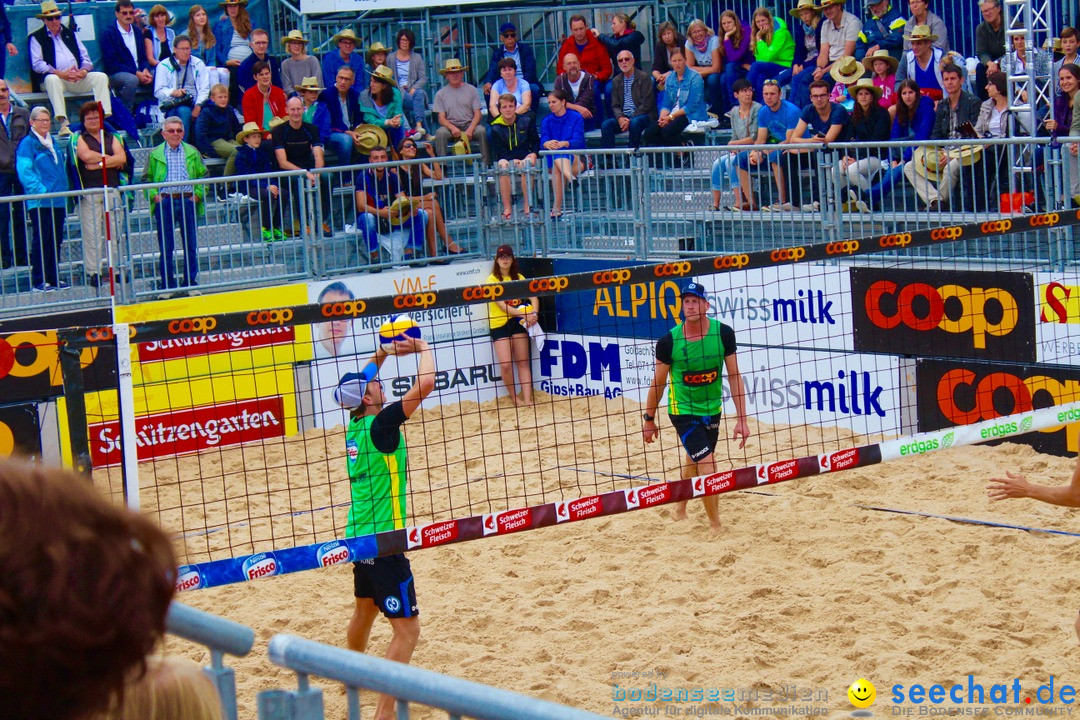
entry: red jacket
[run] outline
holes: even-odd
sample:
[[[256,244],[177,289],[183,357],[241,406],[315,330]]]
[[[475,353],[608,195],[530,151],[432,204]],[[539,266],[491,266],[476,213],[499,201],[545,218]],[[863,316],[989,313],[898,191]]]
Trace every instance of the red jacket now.
[[[263,128],[263,95],[256,85],[245,92],[242,98],[242,112],[245,123],[254,122]],[[269,101],[272,113],[276,117],[285,117],[287,97],[282,89],[275,86],[271,86]]]
[[[578,53],[576,42],[572,35],[565,40],[560,47],[558,52],[557,75],[564,74],[563,59],[566,54],[571,53],[579,56],[581,68],[594,76],[598,82],[605,82],[611,78],[613,71],[610,56],[606,47],[589,31],[587,43],[583,51]]]

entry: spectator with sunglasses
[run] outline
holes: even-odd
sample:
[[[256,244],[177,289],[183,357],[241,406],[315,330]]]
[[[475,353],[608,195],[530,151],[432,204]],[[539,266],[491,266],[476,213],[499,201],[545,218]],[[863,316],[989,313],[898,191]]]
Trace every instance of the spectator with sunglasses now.
[[[538,76],[535,55],[531,47],[524,43],[519,42],[516,26],[509,21],[501,25],[499,31],[502,44],[493,50],[489,67],[483,79],[483,91],[485,96],[489,95],[495,82],[500,79],[500,73],[499,62],[505,58],[512,58],[515,62],[515,72],[519,80],[528,84],[532,97],[539,98],[542,92],[542,88]]]

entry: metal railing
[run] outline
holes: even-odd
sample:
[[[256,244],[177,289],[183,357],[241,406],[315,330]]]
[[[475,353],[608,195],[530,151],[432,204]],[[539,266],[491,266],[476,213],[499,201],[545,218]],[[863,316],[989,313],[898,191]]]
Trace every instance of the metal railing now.
[[[310,675],[327,678],[345,685],[349,720],[360,720],[360,688],[390,695],[397,699],[397,719],[408,720],[410,702],[446,711],[451,720],[467,717],[482,720],[599,720],[602,716],[569,707],[351,651],[280,633],[269,641],[269,656],[272,663],[297,672],[298,690],[273,690],[261,692],[258,697],[259,720],[322,720],[323,714],[321,690],[309,686]]]
[[[242,657],[248,654],[254,645],[254,631],[249,627],[173,601],[166,618],[167,629],[170,634],[206,646],[211,654],[211,665],[203,668],[203,672],[214,683],[221,700],[224,716],[228,720],[238,720],[236,694],[235,673],[233,669],[224,665],[224,654]]]
[[[944,158],[940,170],[922,171],[901,142],[785,145],[777,159],[785,174],[778,184],[769,161],[747,166],[744,178],[732,172],[740,155],[754,149],[776,154],[780,146],[713,146],[544,152],[530,168],[483,166],[478,155],[439,158],[443,178],[421,177],[423,201],[415,219],[400,226],[362,215],[358,195],[368,174],[380,168],[395,172],[434,162],[430,159],[312,170],[313,182],[303,170],[258,176],[203,179],[191,184],[203,190],[207,207],[196,223],[199,290],[232,289],[382,269],[393,265],[448,261],[452,242],[467,250],[467,257],[487,256],[492,248],[507,242],[526,254],[583,254],[635,259],[754,250],[1006,218],[1015,213],[1070,209],[1080,185],[1071,139],[1017,138],[922,142],[920,151],[937,158],[936,150],[952,152],[962,159]],[[0,210],[10,214],[4,252],[17,266],[0,271],[0,313],[101,305],[108,302],[108,288],[88,285],[92,270],[83,264],[89,236],[76,211],[94,195],[89,191],[0,199]],[[158,208],[152,209],[148,193],[175,193],[178,183],[124,186],[118,194],[121,207],[113,210],[119,302],[137,302],[177,291],[164,280]],[[73,286],[58,293],[31,292],[31,260],[40,238],[34,223],[48,218],[23,206],[53,198],[69,208],[61,225],[57,280]],[[1058,228],[993,239],[994,258],[1059,265],[1073,261],[1071,228]],[[574,180],[561,182],[549,164],[553,155],[572,155],[581,171]],[[178,284],[185,278],[181,222],[175,222],[173,273]],[[988,256],[987,240],[969,240],[957,253],[973,257]],[[281,188],[274,197],[256,183],[270,178]],[[755,211],[735,209],[735,187]],[[1040,169],[1031,173],[1011,173],[1018,164]]]

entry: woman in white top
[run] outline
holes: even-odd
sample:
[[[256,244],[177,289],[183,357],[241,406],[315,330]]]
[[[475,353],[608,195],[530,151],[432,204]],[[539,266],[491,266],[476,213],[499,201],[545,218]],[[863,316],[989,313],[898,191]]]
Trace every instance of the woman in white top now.
[[[517,65],[513,58],[506,57],[499,61],[497,67],[501,77],[492,86],[489,105],[489,117],[494,118],[499,116],[498,100],[501,94],[513,94],[517,102],[516,114],[521,115],[531,111],[532,107],[532,97],[529,85],[518,78],[516,73]]]

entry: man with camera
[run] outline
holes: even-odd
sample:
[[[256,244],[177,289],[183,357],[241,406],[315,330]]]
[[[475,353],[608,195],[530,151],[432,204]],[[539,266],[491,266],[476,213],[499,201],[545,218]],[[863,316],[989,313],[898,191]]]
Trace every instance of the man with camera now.
[[[155,78],[154,93],[158,100],[158,105],[165,117],[179,117],[183,122],[186,135],[192,137],[192,121],[198,117],[202,103],[209,98],[210,82],[209,71],[201,59],[192,56],[190,39],[185,35],[178,35],[174,40],[172,57],[158,64]]]

